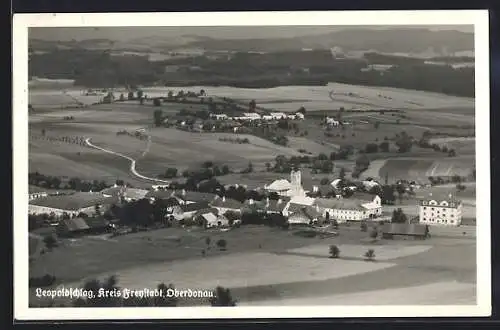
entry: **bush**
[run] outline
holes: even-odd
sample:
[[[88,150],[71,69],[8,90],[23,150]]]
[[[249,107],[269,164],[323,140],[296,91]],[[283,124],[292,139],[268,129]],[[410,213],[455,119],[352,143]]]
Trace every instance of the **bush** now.
[[[373,261],[374,260],[376,255],[375,256],[375,251],[373,249],[369,249],[364,255],[365,259],[369,261]]]
[[[375,229],[371,231],[370,234],[370,238],[375,239],[376,239],[378,235],[378,231]]]
[[[340,250],[339,249],[336,245],[330,245],[329,250],[330,259],[331,258],[338,258],[340,254]]]
[[[223,239],[221,239],[216,242],[217,247],[222,251],[226,250],[227,245],[227,241]]]

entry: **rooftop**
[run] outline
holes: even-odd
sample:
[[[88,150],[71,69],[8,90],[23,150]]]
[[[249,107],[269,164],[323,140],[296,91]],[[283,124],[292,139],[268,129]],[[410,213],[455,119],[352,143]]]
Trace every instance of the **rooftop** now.
[[[210,208],[209,204],[206,200],[205,202],[201,202],[188,204],[182,205],[181,208],[183,212],[191,212],[198,211],[204,209]]]
[[[35,205],[39,206],[52,208],[66,210],[71,210],[75,211],[84,208],[96,205],[97,204],[111,204],[119,202],[117,197],[108,197],[104,196],[100,193],[79,192],[69,195],[49,196],[34,200],[29,202],[31,205]]]
[[[362,203],[358,200],[350,198],[345,199],[347,198],[338,199],[334,198],[330,199],[322,198],[317,198],[315,204],[322,208],[336,209],[345,210],[364,210],[365,208],[361,205]]]
[[[235,209],[240,209],[243,205],[243,204],[236,200],[228,198],[222,199],[224,198],[217,198],[211,202],[211,204],[213,207],[217,207]]]
[[[291,184],[288,180],[284,179],[280,179],[272,182],[270,185],[266,186],[266,189],[270,190],[274,190],[279,191],[288,190],[291,188]]]

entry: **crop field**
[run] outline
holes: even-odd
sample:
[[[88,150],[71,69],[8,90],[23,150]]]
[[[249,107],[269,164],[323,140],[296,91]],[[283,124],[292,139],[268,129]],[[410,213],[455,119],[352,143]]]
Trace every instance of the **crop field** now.
[[[435,138],[428,141],[431,143],[435,143],[441,146],[445,146],[449,149],[454,149],[459,154],[475,154],[475,142],[476,142],[474,137],[470,138],[453,138]]]
[[[205,161],[212,161],[216,163],[226,164],[233,168],[245,168],[251,161],[254,165],[262,167],[264,163],[273,160],[277,155],[281,154],[289,156],[294,155],[299,155],[298,151],[288,148],[279,146],[257,137],[248,135],[216,133],[195,133],[182,131],[174,129],[152,129],[149,133],[152,137],[152,144],[149,151],[137,164],[139,170],[146,174],[157,174],[165,171],[166,168],[170,166],[182,168],[189,168],[198,166]],[[245,144],[239,144],[218,141],[222,137],[241,138],[239,139],[248,138],[251,143]]]
[[[358,86],[334,83],[330,83],[326,86],[287,86],[264,89],[251,89],[228,87],[195,86],[187,88],[145,88],[144,92],[152,97],[157,96],[165,96],[168,91],[190,90],[197,91],[204,89],[208,95],[215,95],[221,97],[228,97],[247,102],[254,99],[266,108],[282,111],[295,111],[302,106],[309,110],[336,110],[341,107],[347,109],[368,109],[372,108],[389,109],[411,109],[434,108],[465,107],[474,107],[474,99],[448,96],[436,93],[381,87]],[[333,90],[332,99],[329,95]]]
[[[465,156],[466,157],[457,157],[437,159],[429,159],[419,158],[410,159],[401,158],[382,160],[377,160],[371,163],[369,168],[361,174],[364,177],[385,178],[386,172],[390,182],[396,181],[400,179],[414,180],[418,182],[427,183],[430,176],[441,176],[446,177],[455,175],[464,176],[469,176],[473,168],[474,158]]]

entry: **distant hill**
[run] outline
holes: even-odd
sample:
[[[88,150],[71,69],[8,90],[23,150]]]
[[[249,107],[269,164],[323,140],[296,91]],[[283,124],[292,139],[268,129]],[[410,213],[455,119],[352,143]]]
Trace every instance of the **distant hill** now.
[[[268,52],[303,49],[328,49],[336,47],[346,51],[364,51],[368,50],[383,53],[419,54],[427,51],[434,56],[445,55],[443,49],[448,53],[474,51],[474,34],[452,30],[444,30],[434,31],[427,29],[397,29],[377,30],[362,28],[351,28],[327,33],[284,38],[263,38],[227,39],[189,34],[176,36],[151,36],[113,41],[106,39],[94,39],[63,41],[30,39],[30,48],[37,50],[53,49],[59,47],[98,49],[131,50],[170,51],[182,48],[198,48],[215,51],[255,51]]]
[[[347,29],[327,34],[275,39],[224,39],[204,38],[205,40],[193,41],[188,45],[211,50],[246,51],[275,51],[308,48],[317,48],[321,49],[339,47],[345,51],[370,50],[387,53],[418,53],[433,49],[439,53],[444,49],[448,52],[470,51],[474,49],[474,34],[456,31],[432,31],[424,29],[403,29],[381,30],[353,29]]]

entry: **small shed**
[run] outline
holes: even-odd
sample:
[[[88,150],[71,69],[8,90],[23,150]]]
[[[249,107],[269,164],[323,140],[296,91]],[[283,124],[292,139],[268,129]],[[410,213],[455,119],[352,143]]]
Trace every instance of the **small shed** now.
[[[397,223],[387,223],[382,226],[382,237],[388,239],[392,239],[395,237],[411,237],[417,239],[425,239],[429,237],[429,226],[421,224]]]

